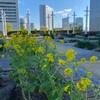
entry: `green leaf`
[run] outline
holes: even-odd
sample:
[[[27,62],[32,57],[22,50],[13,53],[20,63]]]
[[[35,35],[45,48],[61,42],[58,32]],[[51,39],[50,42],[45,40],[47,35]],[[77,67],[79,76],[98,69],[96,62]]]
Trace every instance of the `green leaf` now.
[[[28,83],[26,87],[26,91],[31,92],[33,92],[35,88],[35,85],[32,83]]]

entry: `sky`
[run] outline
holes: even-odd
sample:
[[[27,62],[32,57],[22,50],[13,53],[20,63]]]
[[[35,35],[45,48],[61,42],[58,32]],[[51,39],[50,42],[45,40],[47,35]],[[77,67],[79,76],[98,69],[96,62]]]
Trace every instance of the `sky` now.
[[[70,23],[74,22],[73,21],[73,16],[72,16],[75,10],[76,16],[77,17],[83,17],[84,25],[84,29],[85,27],[85,19],[86,21],[85,14],[86,7],[87,5],[90,10],[90,0],[18,0],[19,2],[19,12],[20,18],[24,18],[26,17],[27,9],[30,9],[30,14],[31,12],[30,18],[30,22],[36,23],[35,24],[35,28],[39,29],[40,28],[40,24],[39,9],[39,5],[44,4],[45,4],[49,6],[54,9],[55,14],[54,19],[54,27],[62,27],[62,18],[66,18],[68,13],[70,17]]]

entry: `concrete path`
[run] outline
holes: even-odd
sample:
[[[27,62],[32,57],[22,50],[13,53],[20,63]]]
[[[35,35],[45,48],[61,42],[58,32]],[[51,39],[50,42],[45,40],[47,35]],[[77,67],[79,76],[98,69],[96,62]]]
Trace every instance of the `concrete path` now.
[[[97,56],[98,57],[98,61],[90,66],[89,72],[90,70],[93,74],[95,76],[99,79],[97,80],[100,80],[100,52],[96,52],[92,50],[86,50],[74,47],[73,44],[74,43],[66,43],[62,45],[61,43],[57,42],[55,42],[57,46],[57,50],[58,52],[61,51],[65,53],[66,53],[67,50],[71,48],[75,50],[77,53],[76,60],[80,62],[81,58],[85,57],[87,59],[87,63],[85,64],[80,64],[80,68],[83,68],[81,69],[86,70],[87,66],[91,63],[90,62],[89,60],[91,56]],[[66,59],[66,57],[64,56],[60,57],[63,59]]]

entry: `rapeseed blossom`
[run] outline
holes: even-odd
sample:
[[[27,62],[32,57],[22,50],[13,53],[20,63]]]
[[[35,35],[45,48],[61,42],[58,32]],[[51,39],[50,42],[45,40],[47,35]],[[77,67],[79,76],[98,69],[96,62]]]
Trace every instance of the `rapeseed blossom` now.
[[[71,68],[67,68],[64,70],[64,74],[70,76],[72,73],[73,72]]]

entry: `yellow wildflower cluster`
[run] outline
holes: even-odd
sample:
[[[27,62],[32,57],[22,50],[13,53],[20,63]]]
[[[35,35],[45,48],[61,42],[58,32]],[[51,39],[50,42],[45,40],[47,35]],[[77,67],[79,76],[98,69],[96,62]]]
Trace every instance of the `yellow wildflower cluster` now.
[[[87,75],[90,79],[92,77],[92,73],[91,72],[87,72]]]
[[[77,82],[76,85],[77,88],[82,91],[85,91],[88,86],[91,86],[92,82],[90,79],[86,78],[81,78],[80,82]]]
[[[90,59],[91,63],[95,63],[97,60],[98,59],[97,56],[92,56]]]
[[[37,51],[43,54],[44,54],[44,47],[39,47]]]
[[[46,55],[46,56],[50,62],[54,62],[54,58],[53,54],[49,53]]]
[[[59,42],[63,44],[64,44],[64,40],[60,40]]]
[[[8,41],[6,41],[6,43],[4,45],[5,48],[7,48],[11,46],[11,43]]]
[[[59,59],[58,62],[59,65],[62,65],[66,66],[67,65],[67,61],[63,60],[64,59]]]
[[[64,74],[70,76],[72,73],[73,72],[71,68],[67,68],[64,70]]]
[[[70,62],[74,60],[76,56],[77,53],[72,49],[69,49],[66,53],[67,61]]]
[[[6,55],[2,54],[2,58],[5,58],[5,56]]]
[[[70,85],[67,85],[64,89],[65,92],[69,92],[67,93],[70,94]]]
[[[45,36],[45,40],[50,41],[53,39],[49,36]]]
[[[86,58],[82,58],[81,61],[81,63],[86,63]]]
[[[61,50],[58,54],[60,56],[62,56],[64,54]]]

